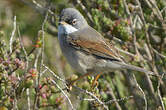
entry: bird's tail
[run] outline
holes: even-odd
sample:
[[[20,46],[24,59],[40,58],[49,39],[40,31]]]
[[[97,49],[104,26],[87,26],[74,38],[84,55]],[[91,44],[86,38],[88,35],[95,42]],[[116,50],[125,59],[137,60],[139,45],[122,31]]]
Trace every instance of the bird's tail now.
[[[142,72],[149,75],[153,75],[156,76],[156,74],[154,74],[154,72],[147,70],[143,68],[142,68],[132,65],[124,63],[122,63],[116,62],[119,63],[122,67],[122,69],[129,69],[130,70]]]

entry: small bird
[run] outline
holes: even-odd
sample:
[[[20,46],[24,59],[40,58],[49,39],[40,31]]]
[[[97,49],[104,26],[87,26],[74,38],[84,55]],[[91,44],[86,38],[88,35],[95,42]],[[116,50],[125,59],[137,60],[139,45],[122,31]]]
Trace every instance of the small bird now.
[[[127,64],[125,63],[114,46],[109,42],[105,40],[105,38],[98,32],[95,29],[88,25],[87,21],[85,19],[79,11],[73,8],[67,8],[63,9],[60,15],[59,21],[58,32],[58,37],[61,49],[63,54],[66,58],[69,64],[78,72],[83,74],[83,76],[92,75],[98,75],[96,74],[111,72],[117,70],[128,69],[138,71],[149,74],[152,74],[153,72],[144,69],[133,65]]]

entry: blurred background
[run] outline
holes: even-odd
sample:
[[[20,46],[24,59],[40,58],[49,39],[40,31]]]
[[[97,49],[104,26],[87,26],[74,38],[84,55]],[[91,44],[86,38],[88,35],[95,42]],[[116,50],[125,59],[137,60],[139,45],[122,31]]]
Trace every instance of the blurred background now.
[[[34,110],[38,109],[43,110],[100,110],[106,109],[111,110],[165,110],[166,106],[166,41],[166,4],[165,0],[0,0],[0,86],[0,110]],[[89,76],[78,81],[70,91],[66,89],[66,80],[71,81],[82,75],[73,70],[62,55],[57,37],[58,17],[63,8],[71,7],[78,9],[84,16],[90,25],[99,32],[118,49],[123,58],[130,64],[141,67],[154,72],[154,76],[134,71],[124,70],[101,75],[93,88],[92,86],[94,76]]]

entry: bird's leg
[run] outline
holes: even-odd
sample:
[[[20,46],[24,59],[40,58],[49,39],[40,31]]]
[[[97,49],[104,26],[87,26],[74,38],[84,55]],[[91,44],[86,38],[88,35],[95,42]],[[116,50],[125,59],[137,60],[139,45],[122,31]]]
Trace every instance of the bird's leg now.
[[[92,87],[93,89],[96,84],[97,86],[97,81],[101,75],[101,73],[97,75],[96,74],[95,78],[92,83]]]
[[[79,80],[93,73],[87,73],[83,75],[72,81],[67,84],[68,85],[68,89],[71,90],[74,83]]]

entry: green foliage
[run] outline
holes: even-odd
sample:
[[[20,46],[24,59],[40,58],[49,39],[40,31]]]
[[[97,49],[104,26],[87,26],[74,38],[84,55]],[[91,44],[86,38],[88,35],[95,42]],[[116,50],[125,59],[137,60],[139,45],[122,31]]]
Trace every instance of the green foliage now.
[[[82,75],[77,73],[68,65],[60,50],[57,35],[58,16],[61,10],[66,7],[71,7],[75,6],[85,17],[89,24],[105,37],[109,38],[108,35],[115,36],[111,38],[111,43],[122,50],[129,52],[129,54],[121,52],[126,62],[155,72],[155,74],[162,75],[166,70],[166,37],[165,24],[166,8],[165,10],[166,4],[164,0],[156,0],[151,8],[145,1],[139,0],[126,0],[126,4],[129,9],[129,13],[127,13],[124,2],[125,0],[81,0],[81,4],[74,0],[51,0],[50,10],[56,15],[52,17],[49,12],[47,21],[44,25],[44,30],[41,29],[45,18],[45,13],[43,13],[40,4],[43,8],[49,4],[47,0],[36,0],[36,4],[30,1],[27,1],[30,5],[18,0],[0,0],[0,110],[15,109],[27,109],[28,105],[28,101],[30,98],[31,110],[36,106],[41,110],[55,109],[66,110],[70,110],[70,104],[64,95],[52,81],[53,79],[64,91],[69,97],[74,107],[78,106],[78,110],[98,110],[103,109],[103,105],[101,104],[88,94],[77,90],[74,88],[70,91],[66,91],[65,84],[58,79],[54,79],[48,69],[46,71],[42,64],[47,65],[55,74],[64,79],[68,79],[69,82]],[[161,80],[154,76],[145,75],[138,72],[130,71],[124,70],[126,71],[118,71],[106,74],[102,74],[98,81],[94,83],[95,76],[90,76],[80,80],[73,85],[90,92],[103,102],[111,101],[107,105],[110,110],[117,110],[119,105],[122,110],[145,109],[145,97],[146,99],[148,109],[154,110],[162,108],[161,107],[160,101],[162,101],[166,109],[166,93],[165,84],[166,86],[165,74]],[[10,41],[13,28],[13,16],[16,16],[16,20],[17,28],[12,40]],[[131,77],[135,72],[137,83]],[[87,16],[87,10],[91,17]],[[159,95],[161,95],[161,99],[159,99]],[[138,1],[141,6],[136,2]],[[162,18],[159,17],[160,13]],[[96,84],[92,87],[93,83]],[[134,96],[131,99],[130,96]]]

